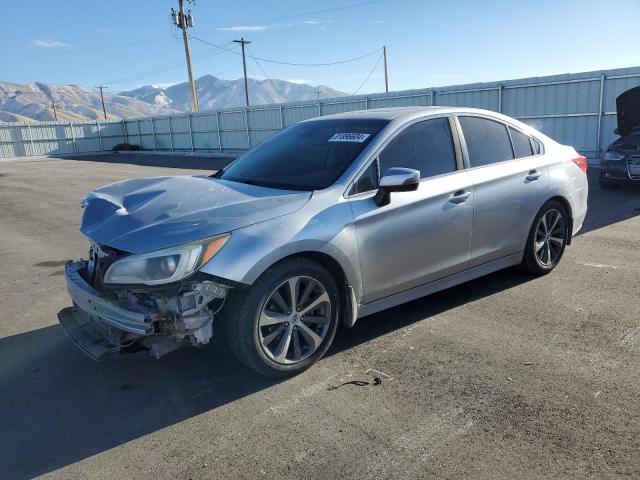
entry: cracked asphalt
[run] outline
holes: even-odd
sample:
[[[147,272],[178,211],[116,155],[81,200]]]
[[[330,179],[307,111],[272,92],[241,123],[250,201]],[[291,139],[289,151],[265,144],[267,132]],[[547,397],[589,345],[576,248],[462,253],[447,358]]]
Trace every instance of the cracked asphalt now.
[[[328,356],[304,374],[282,381],[265,380],[237,363],[222,343],[203,350],[185,349],[158,360],[146,359],[94,362],[75,348],[57,323],[56,313],[69,303],[61,271],[66,260],[84,256],[88,245],[78,229],[81,212],[79,203],[88,191],[110,182],[133,177],[198,173],[219,168],[224,160],[135,155],[0,161],[0,475],[1,479],[44,478],[248,478],[444,478],[449,479],[640,478],[640,189],[599,190],[595,168],[590,175],[589,213],[582,232],[573,241],[559,267],[548,276],[535,278],[510,269],[360,320],[353,329],[340,329]]]

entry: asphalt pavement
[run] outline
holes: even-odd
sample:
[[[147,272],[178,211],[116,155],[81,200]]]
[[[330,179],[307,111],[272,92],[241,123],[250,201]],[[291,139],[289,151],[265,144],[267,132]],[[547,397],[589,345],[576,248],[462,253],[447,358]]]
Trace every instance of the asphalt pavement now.
[[[122,179],[145,176],[206,173],[222,166],[224,160],[171,157],[161,161],[135,155],[80,158],[0,161],[0,478],[183,478],[348,478],[528,479],[533,478],[640,478],[640,188],[603,191],[591,180],[588,218],[556,271],[538,279],[510,269],[360,320],[353,329],[340,329],[326,358],[305,373],[284,381],[265,380],[237,363],[223,343],[204,349],[184,349],[163,358],[94,362],[76,349],[57,322],[56,313],[70,302],[62,279],[65,261],[85,256],[89,244],[79,231],[80,202],[91,189]]]

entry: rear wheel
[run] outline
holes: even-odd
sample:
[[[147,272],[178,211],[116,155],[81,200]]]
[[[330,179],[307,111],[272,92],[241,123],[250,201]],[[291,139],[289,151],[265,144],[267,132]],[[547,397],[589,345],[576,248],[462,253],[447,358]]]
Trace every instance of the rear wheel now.
[[[293,258],[279,263],[268,269],[249,289],[232,292],[225,314],[225,326],[228,342],[237,357],[248,366],[263,375],[273,377],[292,375],[303,371],[321,358],[332,343],[337,328],[340,304],[338,291],[334,279],[320,264],[303,258]]]
[[[565,208],[560,202],[553,200],[548,202],[541,208],[532,225],[525,249],[522,266],[528,272],[539,275],[547,273],[554,269],[560,261],[570,234],[569,229],[569,219]]]

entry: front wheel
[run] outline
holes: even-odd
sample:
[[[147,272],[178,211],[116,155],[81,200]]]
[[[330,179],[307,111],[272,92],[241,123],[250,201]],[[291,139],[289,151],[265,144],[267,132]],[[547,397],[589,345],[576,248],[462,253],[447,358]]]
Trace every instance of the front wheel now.
[[[339,315],[339,293],[334,280],[324,267],[310,260],[302,258],[292,258],[281,262],[271,267],[248,289],[231,292],[228,307],[225,312],[225,327],[228,343],[238,359],[262,375],[276,377],[292,375],[305,370],[321,358],[332,343],[337,327]]]
[[[523,260],[521,265],[525,271],[538,275],[546,274],[555,268],[559,263],[570,235],[569,228],[569,218],[563,205],[559,201],[551,200],[543,206],[533,222],[525,248]]]

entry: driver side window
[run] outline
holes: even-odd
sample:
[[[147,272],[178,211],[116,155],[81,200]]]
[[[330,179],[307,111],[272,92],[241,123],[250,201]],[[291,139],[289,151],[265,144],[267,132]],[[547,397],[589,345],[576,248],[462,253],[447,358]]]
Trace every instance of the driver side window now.
[[[384,149],[379,157],[381,175],[388,169],[394,167],[401,167],[419,170],[421,178],[427,178],[456,171],[456,157],[448,118],[442,117],[418,122],[407,127],[396,136]]]

